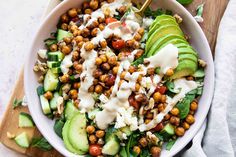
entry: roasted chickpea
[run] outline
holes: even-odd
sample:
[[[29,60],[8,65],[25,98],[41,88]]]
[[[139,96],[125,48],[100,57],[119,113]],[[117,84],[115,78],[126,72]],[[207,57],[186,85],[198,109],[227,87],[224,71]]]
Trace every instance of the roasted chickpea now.
[[[91,40],[88,38],[89,37],[83,39],[84,42],[89,42]]]
[[[135,59],[137,59],[141,57],[143,55],[144,51],[143,50],[139,50],[135,55]]]
[[[151,119],[153,118],[153,113],[149,112],[145,115],[146,118]]]
[[[182,125],[185,130],[188,130],[190,127],[190,125],[186,122],[185,121]]]
[[[102,86],[98,84],[98,85],[95,86],[95,91],[98,95],[99,94],[103,92],[103,87]]]
[[[161,112],[165,109],[165,107],[163,103],[160,103],[158,106],[158,111]]]
[[[178,136],[183,136],[185,132],[185,129],[182,127],[177,127],[175,130],[175,134]]]
[[[97,131],[96,132],[96,137],[100,138],[104,137],[105,133],[103,130],[99,130]]]
[[[90,32],[88,28],[84,28],[81,33],[82,36],[84,37],[88,37],[90,34]]]
[[[132,72],[133,74],[136,70],[135,66],[131,66],[133,65],[129,66],[128,72],[132,74]]]
[[[107,47],[107,43],[106,40],[102,40],[104,41],[100,41],[100,45],[102,48],[106,48]]]
[[[93,85],[97,85],[99,82],[99,80],[98,79],[94,79],[93,81]]]
[[[197,102],[193,101],[190,106],[190,108],[192,111],[196,111],[198,107],[198,106]]]
[[[139,83],[136,83],[135,86],[135,91],[138,92],[139,91],[141,87]]]
[[[154,75],[155,73],[155,68],[148,68],[147,73],[149,75]]]
[[[86,9],[90,7],[89,2],[83,2],[82,7],[84,9]]]
[[[110,66],[108,63],[103,63],[101,66],[102,69],[105,70],[110,70],[111,67]]]
[[[69,82],[69,75],[68,74],[64,74],[64,75],[60,77],[60,81],[63,83],[65,83]]]
[[[108,76],[109,75],[104,74],[103,76],[102,74],[99,78],[99,79],[101,82],[105,82]]]
[[[151,122],[151,119],[145,119],[145,124],[147,124]]]
[[[50,47],[50,51],[54,52],[57,51],[58,47],[57,44],[52,44]]]
[[[93,75],[95,78],[99,78],[102,74],[102,71],[100,69],[96,69],[93,73]]]
[[[99,16],[98,21],[100,23],[102,23],[106,20],[104,18],[100,17]]]
[[[77,8],[77,14],[81,14],[82,12],[81,8]]]
[[[171,68],[167,70],[166,75],[167,76],[172,76],[174,74],[174,70]]]
[[[95,63],[97,66],[102,64],[102,59],[99,57],[97,57],[95,61]]]
[[[99,57],[101,58],[103,63],[107,62],[107,58],[106,55],[100,55]]]
[[[103,24],[99,24],[99,26],[98,26],[101,31],[105,29],[105,26]]]
[[[117,60],[116,56],[111,56],[106,58],[108,58],[108,64],[112,65],[110,66],[115,66],[117,64]]]
[[[79,52],[77,51],[73,51],[72,54],[72,59],[73,61],[78,60],[79,56]]]
[[[110,3],[114,2],[114,0],[107,0],[108,3]]]
[[[161,92],[156,92],[153,94],[153,98],[155,102],[159,102],[161,100],[162,96],[160,93]]]
[[[138,33],[137,32],[134,36],[134,38],[136,41],[140,41],[142,38],[142,36]]]
[[[138,156],[140,154],[141,150],[139,146],[135,146],[134,145],[133,150]]]
[[[71,89],[73,90],[70,90],[69,94],[73,100],[77,99],[78,95],[78,93],[76,89]]]
[[[80,88],[80,84],[81,83],[77,82],[73,84],[73,88],[77,89]]]
[[[78,30],[78,29],[77,25],[70,25],[72,26],[68,25],[70,26],[69,29],[72,33]]]
[[[81,36],[77,36],[73,39],[75,39],[76,43],[79,43],[83,41],[83,37]]]
[[[187,119],[185,119],[187,123],[191,125],[192,124],[195,122],[195,118],[193,117],[194,116],[189,114],[186,118]]]
[[[180,122],[180,118],[173,116],[171,116],[170,121],[170,123],[176,126],[178,126]]]
[[[77,9],[73,8],[69,10],[68,13],[69,16],[72,17],[72,18],[77,16]]]
[[[91,32],[91,35],[95,37],[96,35],[97,37],[98,29],[99,28],[94,28]]]
[[[92,93],[93,91],[94,93],[94,87],[95,89],[94,85],[93,85],[89,87],[88,92]]]
[[[95,131],[95,127],[91,125],[87,126],[86,130],[88,134],[93,134]]]
[[[90,8],[93,8],[91,9],[96,10],[98,7],[98,1],[96,0],[91,0],[89,4]]]
[[[71,51],[71,47],[65,45],[63,46],[62,46],[61,50],[63,54],[68,55]]]
[[[63,14],[61,17],[61,22],[64,23],[68,23],[69,21],[69,16],[68,18],[67,14]]]
[[[144,75],[140,74],[137,80],[137,82],[141,82],[143,77],[143,76]]]
[[[90,135],[89,138],[89,140],[91,144],[95,144],[97,141],[97,137],[94,135]]]
[[[166,102],[166,95],[162,95],[161,98],[161,102],[164,103]]]
[[[161,152],[161,148],[157,146],[155,146],[151,147],[151,151],[150,149],[152,156],[153,157],[159,157]]]
[[[119,68],[120,67],[117,66],[113,67],[112,71],[113,75],[116,75],[118,72]]]
[[[84,43],[83,41],[81,42],[79,42],[78,45],[79,48],[83,48],[82,47]]]
[[[63,38],[63,40],[66,44],[70,44],[72,40],[71,39],[70,37],[67,37]]]
[[[126,11],[126,6],[121,6],[118,10],[120,14],[124,14]]]
[[[44,97],[49,100],[53,98],[53,96],[52,92],[48,91],[44,94]]]
[[[126,77],[124,76],[128,73],[126,71],[122,71],[120,75],[120,78],[123,79]]]
[[[61,28],[61,29],[66,30],[68,30],[68,24],[64,23],[62,23]]]
[[[142,137],[139,141],[139,142],[142,147],[146,147],[148,144],[148,142],[146,138],[144,137]]]
[[[126,44],[127,47],[132,47],[135,42],[135,40],[133,39],[129,39],[131,40],[127,40],[125,44]]]
[[[78,64],[74,67],[77,73],[81,73],[83,69],[83,68],[82,64]]]
[[[166,114],[164,118],[165,120],[169,120],[171,116],[169,115],[171,114]]]
[[[175,107],[176,108],[173,108],[170,112],[172,115],[177,116],[179,113],[179,109]]]
[[[84,47],[86,51],[92,51],[90,50],[94,49],[95,46],[94,45],[92,42],[86,42]]]
[[[144,34],[144,28],[139,28],[138,32],[142,37]]]
[[[188,76],[186,79],[190,81],[194,80],[195,79],[191,76]]]

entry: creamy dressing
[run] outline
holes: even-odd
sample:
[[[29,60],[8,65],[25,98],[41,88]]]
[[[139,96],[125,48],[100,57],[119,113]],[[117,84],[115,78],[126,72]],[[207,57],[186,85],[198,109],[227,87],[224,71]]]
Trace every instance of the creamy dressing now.
[[[169,44],[163,48],[157,53],[149,58],[148,58],[144,60],[150,62],[150,67],[160,67],[160,71],[163,75],[164,74],[168,71],[167,70],[171,68],[174,69],[177,67],[178,63],[178,48],[172,44]]]
[[[147,28],[152,24],[154,20],[151,18],[143,18],[143,20],[142,27]]]
[[[65,57],[62,61],[60,67],[63,74],[67,74],[69,70],[69,68],[73,65],[72,60],[72,53],[70,53],[70,54],[65,56]]]
[[[97,53],[95,50],[87,51],[84,48],[84,44],[81,49],[81,57],[85,60],[83,63],[83,71],[80,76],[81,81],[81,85],[78,92],[78,99],[80,100],[79,107],[80,108],[82,112],[91,111],[89,110],[93,109],[95,102],[91,93],[88,93],[88,90],[91,85],[93,85],[93,79],[94,81],[93,72],[96,68],[95,61],[97,57]]]
[[[163,120],[164,117],[176,104],[184,98],[187,93],[197,88],[198,87],[196,82],[194,81],[189,81],[184,78],[174,80],[175,90],[177,90],[181,88],[180,93],[179,93],[172,98],[168,97],[167,98],[167,105],[165,109],[160,113],[155,116],[152,121],[147,124],[141,124],[139,127],[139,129],[141,132],[152,129],[153,128],[159,123]]]

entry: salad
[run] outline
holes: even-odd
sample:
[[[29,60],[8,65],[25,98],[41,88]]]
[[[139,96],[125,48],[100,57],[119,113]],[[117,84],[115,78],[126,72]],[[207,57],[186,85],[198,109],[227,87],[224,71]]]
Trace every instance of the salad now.
[[[161,9],[154,11],[147,9],[142,17],[136,15],[135,12],[139,6],[128,1],[122,0],[110,0],[104,1],[92,0],[83,3],[81,8],[72,8],[60,17],[55,34],[51,32],[51,37],[45,40],[45,48],[38,51],[39,58],[35,64],[34,69],[39,75],[39,82],[43,83],[37,89],[43,113],[50,118],[55,120],[54,130],[57,135],[61,137],[66,148],[71,152],[75,154],[91,156],[119,156],[123,157],[138,156],[144,157],[153,156],[160,156],[162,149],[170,150],[178,138],[184,136],[185,133],[195,121],[194,115],[198,107],[198,99],[202,95],[205,62],[199,58],[198,54],[190,44],[187,37],[179,26],[183,21],[180,16],[174,15],[169,11],[165,11]]]

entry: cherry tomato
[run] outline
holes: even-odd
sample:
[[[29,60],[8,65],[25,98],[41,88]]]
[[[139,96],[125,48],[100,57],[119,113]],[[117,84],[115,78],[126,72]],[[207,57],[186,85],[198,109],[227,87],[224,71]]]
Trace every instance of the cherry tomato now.
[[[155,92],[160,92],[161,94],[165,94],[166,90],[167,90],[166,86],[157,86]]]
[[[93,156],[97,156],[102,154],[102,149],[100,145],[96,144],[93,144],[89,146],[89,154]]]
[[[159,131],[163,129],[163,126],[164,128],[162,121],[161,123],[157,124],[155,128],[152,129],[155,131]]]
[[[123,48],[125,45],[125,41],[121,39],[115,39],[117,40],[113,40],[112,43],[113,48],[118,50]]]
[[[133,106],[137,111],[139,109],[139,105],[137,101],[135,100],[134,95],[130,95],[132,96],[129,96],[128,100],[130,105]]]
[[[105,23],[108,24],[114,22],[118,21],[117,20],[117,19],[109,17],[110,18],[106,18],[105,21]]]
[[[106,85],[110,86],[114,85],[116,77],[113,75],[109,75],[108,79],[106,81]]]

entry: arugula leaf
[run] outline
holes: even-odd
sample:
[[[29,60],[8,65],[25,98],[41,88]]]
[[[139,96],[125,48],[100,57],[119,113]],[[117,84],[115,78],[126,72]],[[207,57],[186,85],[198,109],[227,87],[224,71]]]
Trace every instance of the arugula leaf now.
[[[54,130],[57,135],[62,138],[62,130],[65,123],[64,122],[62,119],[57,119],[55,122],[54,126]]]
[[[119,20],[121,19],[121,15],[117,14],[119,15],[114,15],[114,19],[115,17],[118,21]]]
[[[142,149],[141,154],[140,152],[140,157],[151,157],[151,155],[147,149]]]
[[[175,106],[179,109],[180,113],[179,112],[180,119],[184,119],[188,114],[190,109],[190,105],[191,101],[189,99],[185,98]]]
[[[168,142],[166,146],[166,150],[170,150],[173,146],[175,144],[176,140],[172,140]]]
[[[122,157],[128,157],[127,154],[126,150],[124,146],[122,146],[120,150],[119,155]]]
[[[147,17],[151,17],[155,18],[157,16],[161,15],[165,13],[162,9],[158,9],[155,11],[151,10],[151,8],[149,7],[144,11],[144,15]]]
[[[131,136],[130,136],[127,144],[126,147],[127,156],[130,157],[130,156],[134,156],[137,154],[135,153],[130,149],[134,146],[137,145],[139,136],[140,136],[142,135],[138,132],[133,132],[135,133],[131,134]]]
[[[167,81],[166,83],[166,87],[167,87],[169,91],[176,94],[180,92],[180,89],[176,90],[174,89],[175,87],[174,83],[170,81]]]
[[[31,144],[32,147],[36,147],[42,150],[47,151],[51,150],[53,148],[44,137],[41,137],[37,138],[33,138]]]
[[[13,106],[13,110],[14,109],[19,106],[22,106],[22,102],[24,101],[20,100],[17,100],[19,99],[15,98],[12,105]]]

